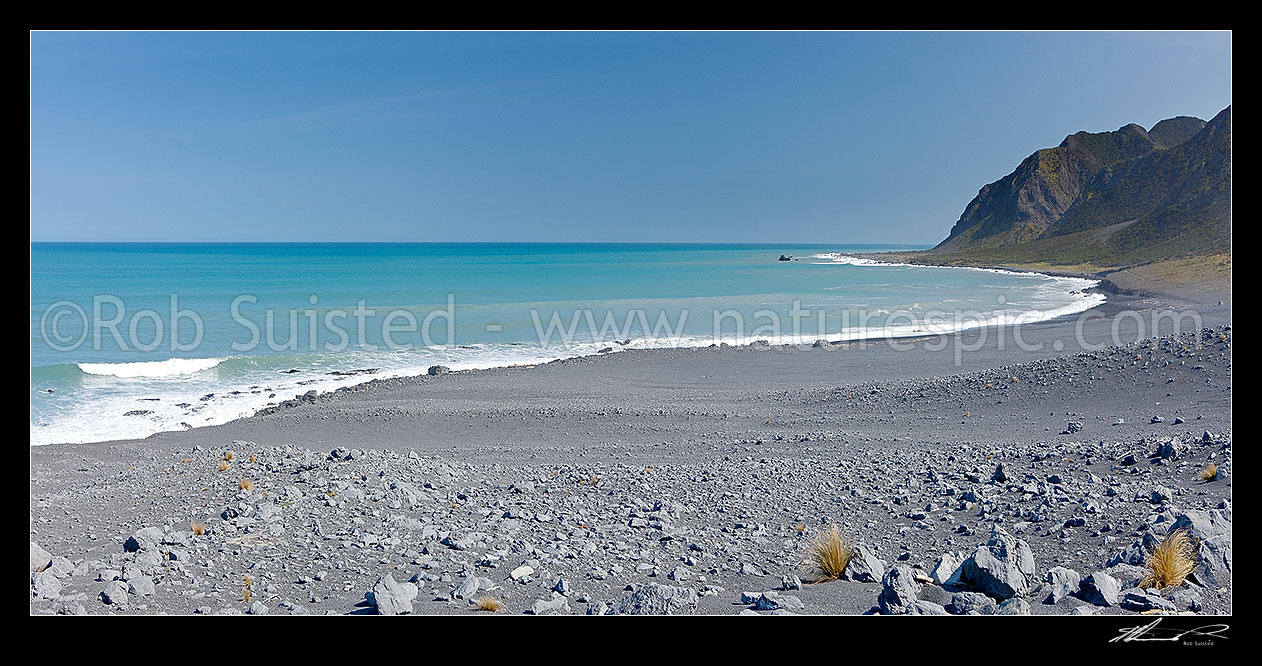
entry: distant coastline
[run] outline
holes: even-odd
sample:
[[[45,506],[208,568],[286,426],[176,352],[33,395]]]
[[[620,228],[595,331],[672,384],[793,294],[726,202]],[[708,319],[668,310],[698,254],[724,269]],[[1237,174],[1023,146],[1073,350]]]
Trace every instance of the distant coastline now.
[[[1005,271],[1097,280],[1100,284],[1096,287],[1101,293],[1168,298],[1175,301],[1204,304],[1231,303],[1231,253],[1197,254],[1121,266],[1107,267],[1088,265],[1062,265],[1050,262],[994,262],[956,257],[922,251],[862,253],[863,257],[876,261],[929,266],[985,268]]]

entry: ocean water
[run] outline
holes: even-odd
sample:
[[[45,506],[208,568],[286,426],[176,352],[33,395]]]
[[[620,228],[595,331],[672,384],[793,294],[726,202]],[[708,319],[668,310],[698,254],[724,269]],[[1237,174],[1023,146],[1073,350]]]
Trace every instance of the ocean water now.
[[[798,343],[953,331],[993,323],[1042,320],[1089,309],[1104,297],[1082,292],[1092,281],[986,270],[877,264],[849,256],[858,252],[913,248],[904,246],[663,244],[34,244],[31,249],[31,445],[143,437],[156,432],[222,423],[311,390],[326,391],[376,378],[422,374],[431,364],[463,369],[539,363],[559,358],[637,348],[742,343],[757,339]]]

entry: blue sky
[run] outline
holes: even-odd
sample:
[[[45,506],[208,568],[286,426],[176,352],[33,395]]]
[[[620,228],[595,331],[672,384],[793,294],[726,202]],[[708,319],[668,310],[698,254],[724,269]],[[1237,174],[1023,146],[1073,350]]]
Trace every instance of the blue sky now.
[[[937,243],[981,186],[1010,172],[1025,156],[1078,130],[1103,131],[1178,115],[1212,116],[1231,102],[1230,34],[1220,33],[32,33],[31,38],[31,236],[33,240],[206,241],[601,241]]]

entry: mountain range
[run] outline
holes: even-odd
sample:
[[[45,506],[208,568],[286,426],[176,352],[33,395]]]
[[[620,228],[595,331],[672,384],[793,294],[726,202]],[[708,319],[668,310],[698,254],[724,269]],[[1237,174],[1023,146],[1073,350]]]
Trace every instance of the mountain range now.
[[[1130,266],[1182,257],[1229,253],[1231,240],[1231,110],[1230,105],[1209,121],[1183,116],[1163,120],[1147,130],[1133,123],[1114,131],[1070,134],[1057,147],[1038,150],[1023,161],[1012,173],[981,188],[952,228],[947,239],[925,254],[923,259],[944,263],[1031,263],[1099,268]]]

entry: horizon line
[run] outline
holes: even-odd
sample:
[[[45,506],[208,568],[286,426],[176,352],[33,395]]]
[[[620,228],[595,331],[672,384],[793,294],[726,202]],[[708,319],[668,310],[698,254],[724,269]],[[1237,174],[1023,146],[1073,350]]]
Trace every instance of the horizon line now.
[[[351,244],[515,244],[560,245],[595,244],[647,245],[835,245],[841,244],[881,246],[907,246],[934,245],[938,243],[886,243],[843,241],[652,241],[494,241],[355,241],[341,240],[319,241],[229,240],[30,240],[29,244],[84,244],[88,243],[103,244],[237,244],[295,244],[318,245]]]

